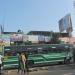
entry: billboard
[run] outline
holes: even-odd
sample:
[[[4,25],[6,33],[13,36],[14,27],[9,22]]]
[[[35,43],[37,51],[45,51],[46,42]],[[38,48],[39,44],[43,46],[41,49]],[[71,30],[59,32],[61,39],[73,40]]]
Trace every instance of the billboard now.
[[[23,37],[22,34],[13,34],[12,36],[11,34],[10,41],[12,42],[19,41],[23,41]]]
[[[63,17],[63,18],[59,20],[59,28],[60,32],[63,32],[65,29],[67,33],[68,32],[71,31],[72,33],[73,28],[72,30],[72,25],[71,16],[72,15],[68,14],[67,15]]]
[[[1,34],[0,37],[0,47],[1,45],[10,46],[10,34]]]

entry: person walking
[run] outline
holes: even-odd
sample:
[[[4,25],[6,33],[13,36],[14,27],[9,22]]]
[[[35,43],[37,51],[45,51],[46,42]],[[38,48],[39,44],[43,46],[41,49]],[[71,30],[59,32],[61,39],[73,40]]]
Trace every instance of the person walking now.
[[[25,74],[25,65],[26,59],[24,53],[20,53],[16,54],[18,55],[18,74],[19,74],[21,70],[21,75],[24,74]]]
[[[27,75],[28,75],[29,71],[28,64],[28,54],[25,52],[21,52],[23,53],[18,53],[18,58],[19,62],[18,65],[19,63],[18,68],[18,74],[21,70],[21,74],[26,74],[27,72]]]
[[[22,65],[21,69],[22,67],[22,72],[24,72],[25,74],[26,68],[26,58],[24,53],[21,53],[21,57],[22,63],[21,67]]]
[[[21,53],[19,53],[19,64],[18,73],[21,69],[21,75],[25,74],[26,72],[26,60],[25,53],[23,52]]]

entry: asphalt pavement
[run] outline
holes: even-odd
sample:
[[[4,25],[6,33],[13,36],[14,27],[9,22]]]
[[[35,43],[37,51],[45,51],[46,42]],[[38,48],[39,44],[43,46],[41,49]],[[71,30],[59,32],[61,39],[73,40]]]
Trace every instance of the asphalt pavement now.
[[[30,68],[30,70],[29,75],[75,75],[75,64],[70,64],[68,65],[60,65],[48,66],[42,67]],[[11,70],[7,71],[9,70],[5,71],[4,70],[3,75],[20,75],[22,75],[20,73],[18,74],[17,71],[18,70]]]

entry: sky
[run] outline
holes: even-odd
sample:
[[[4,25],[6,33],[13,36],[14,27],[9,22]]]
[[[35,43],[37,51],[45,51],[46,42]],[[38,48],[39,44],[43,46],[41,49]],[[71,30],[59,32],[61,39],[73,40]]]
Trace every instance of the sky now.
[[[74,23],[75,17],[75,10],[73,6],[73,1],[75,0],[0,0],[0,25],[4,25],[4,31],[9,32],[15,32],[19,29],[23,30],[26,33],[30,31],[50,31],[59,32],[59,26],[58,21],[67,14],[70,13],[71,13],[72,22],[73,26],[73,30],[72,34],[75,35],[75,21]]]

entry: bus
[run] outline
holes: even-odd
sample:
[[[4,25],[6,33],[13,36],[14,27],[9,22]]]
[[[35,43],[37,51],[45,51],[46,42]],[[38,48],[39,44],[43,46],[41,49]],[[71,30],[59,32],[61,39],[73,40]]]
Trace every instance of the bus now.
[[[4,69],[13,69],[14,67],[14,69],[18,68],[18,56],[17,55],[20,51],[22,53],[23,52],[27,52],[28,54],[28,59],[30,62],[32,67],[39,66],[52,65],[53,64],[64,63],[71,62],[72,56],[72,45],[68,44],[41,44],[43,45],[40,44],[38,45],[33,45],[19,46],[5,46],[4,49],[4,62],[3,60],[4,65]]]

